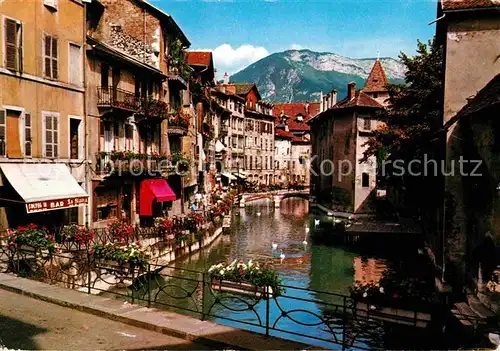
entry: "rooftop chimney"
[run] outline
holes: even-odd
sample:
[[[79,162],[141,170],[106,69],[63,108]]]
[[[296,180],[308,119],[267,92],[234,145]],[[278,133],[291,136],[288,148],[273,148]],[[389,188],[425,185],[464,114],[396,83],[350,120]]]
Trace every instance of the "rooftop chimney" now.
[[[355,82],[352,82],[348,83],[348,96],[347,94],[348,100],[352,100],[354,98],[355,94],[355,88],[356,84]]]
[[[229,80],[230,78],[227,72],[226,71],[223,77],[223,84],[229,84]]]

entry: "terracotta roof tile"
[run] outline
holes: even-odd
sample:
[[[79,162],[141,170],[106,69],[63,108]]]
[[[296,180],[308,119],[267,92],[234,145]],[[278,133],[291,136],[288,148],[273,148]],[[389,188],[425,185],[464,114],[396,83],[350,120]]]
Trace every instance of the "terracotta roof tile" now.
[[[357,91],[354,98],[349,101],[347,97],[342,100],[332,107],[332,109],[338,109],[356,107],[382,108],[384,107],[375,100],[366,94],[362,91]]]
[[[388,90],[384,87],[388,82],[387,77],[380,61],[377,59],[374,64],[370,73],[365,83],[365,87],[361,91],[368,92],[382,92]]]
[[[210,66],[212,62],[212,52],[196,51],[187,51],[186,54],[186,58],[187,62],[189,65],[193,65]]]
[[[236,92],[236,94],[241,95],[245,95],[249,93],[255,85],[255,83],[233,83],[229,84],[235,86]]]
[[[474,9],[493,8],[497,7],[500,8],[500,4],[498,1],[490,0],[442,0],[442,7],[444,11],[462,10],[469,9]]]
[[[294,135],[288,131],[286,131],[282,129],[275,129],[275,135],[278,137],[289,139],[293,139],[294,137]]]
[[[289,130],[294,131],[310,131],[310,126],[306,123],[319,112],[320,104],[319,102],[305,103],[307,102],[298,102],[296,103],[280,103],[274,104],[273,111],[275,118],[275,124],[278,124],[280,121],[281,111],[288,117],[288,122]],[[296,117],[301,115],[304,120],[300,121]],[[308,103],[308,111],[305,109]]]

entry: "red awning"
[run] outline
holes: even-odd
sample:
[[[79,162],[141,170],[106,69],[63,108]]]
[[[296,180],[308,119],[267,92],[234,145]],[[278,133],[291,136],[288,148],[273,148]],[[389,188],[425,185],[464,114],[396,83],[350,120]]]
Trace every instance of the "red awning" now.
[[[152,216],[153,201],[160,202],[172,201],[176,200],[176,196],[165,179],[162,178],[158,179],[150,179],[142,181],[140,189],[140,212],[139,210],[141,216]]]

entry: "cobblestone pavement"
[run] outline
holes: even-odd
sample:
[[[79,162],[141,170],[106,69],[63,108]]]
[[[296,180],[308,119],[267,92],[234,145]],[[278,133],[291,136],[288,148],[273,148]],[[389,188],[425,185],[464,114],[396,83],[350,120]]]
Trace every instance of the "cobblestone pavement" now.
[[[209,349],[208,347],[185,340],[131,326],[60,306],[38,300],[0,289],[0,348],[31,350],[35,349],[82,350],[125,349],[130,350],[161,349],[178,350]]]

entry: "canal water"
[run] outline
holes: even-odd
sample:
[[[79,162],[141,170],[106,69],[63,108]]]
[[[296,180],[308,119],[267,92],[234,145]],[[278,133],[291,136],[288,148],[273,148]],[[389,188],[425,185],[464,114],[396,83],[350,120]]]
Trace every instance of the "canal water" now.
[[[335,308],[326,304],[340,306],[344,305],[343,297],[317,293],[317,291],[349,295],[348,287],[356,281],[379,281],[389,262],[376,256],[364,256],[341,247],[329,246],[313,243],[312,238],[317,231],[315,223],[318,219],[321,223],[333,220],[319,213],[309,213],[309,203],[305,200],[296,198],[284,199],[280,208],[274,208],[274,203],[266,199],[252,201],[244,208],[233,208],[231,229],[210,246],[174,263],[180,271],[169,270],[168,274],[189,279],[196,279],[193,273],[183,270],[206,271],[214,264],[236,260],[252,260],[262,262],[274,267],[285,285],[302,289],[287,288],[285,294],[299,299],[280,299],[280,307],[271,299],[269,319],[276,329],[285,330],[292,333],[286,335],[278,331],[271,331],[271,334],[330,348],[339,348],[337,345],[292,334],[294,333],[309,335],[321,339],[332,340],[332,331],[320,323],[321,319],[335,318]],[[217,322],[263,332],[262,328],[253,327],[242,323],[265,323],[266,313],[266,300],[261,300],[254,305],[243,298],[231,298],[214,305],[210,312],[220,318],[207,317]],[[194,291],[193,282],[166,277],[162,282],[157,281],[157,285],[170,285],[171,289],[165,292],[164,302],[172,303],[172,297],[182,296],[178,286],[182,285],[185,292]],[[378,345],[382,332],[377,330],[363,331],[368,335],[358,336],[356,345],[368,348]],[[180,298],[174,303],[183,308],[189,308],[190,304],[184,299]],[[345,335],[337,331],[338,343]],[[288,315],[280,319],[281,311],[286,311]],[[193,299],[201,297],[198,289]],[[285,259],[280,259],[281,252],[285,255]],[[273,242],[279,246],[273,250]]]

